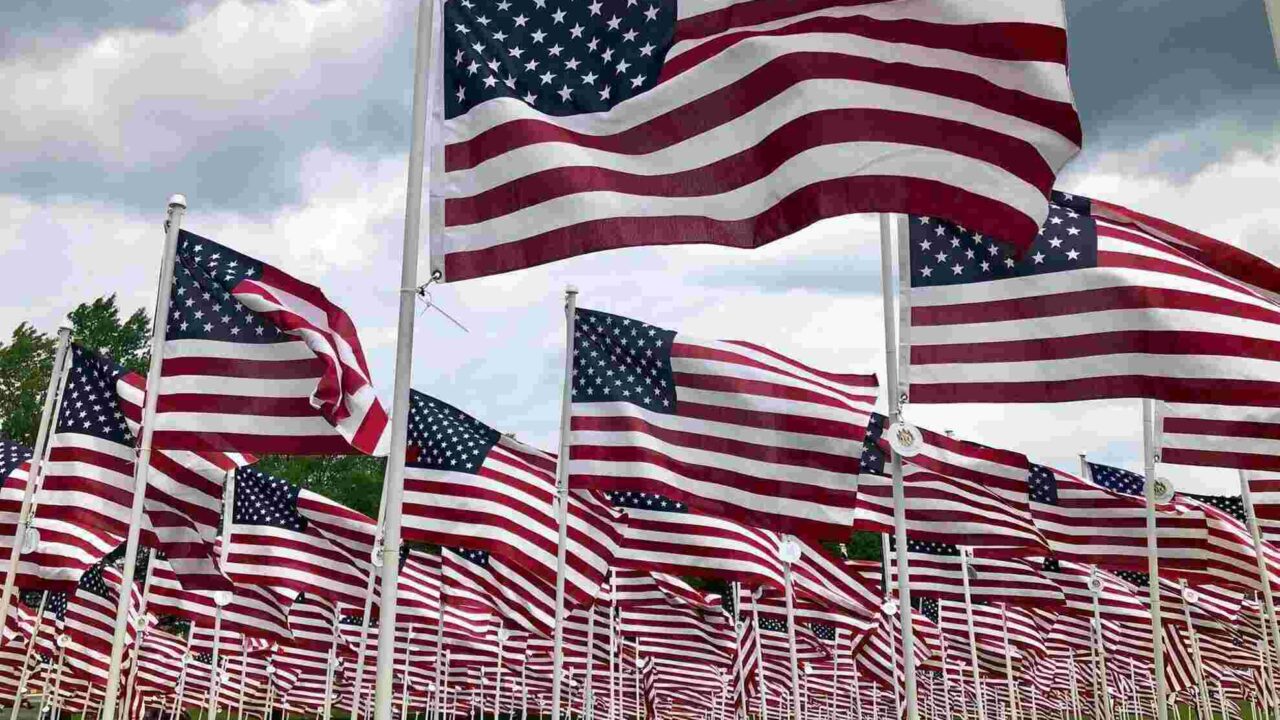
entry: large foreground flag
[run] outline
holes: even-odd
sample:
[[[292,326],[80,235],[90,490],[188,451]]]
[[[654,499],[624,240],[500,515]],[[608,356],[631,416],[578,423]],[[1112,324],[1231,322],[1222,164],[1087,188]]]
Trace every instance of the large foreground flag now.
[[[853,522],[860,454],[877,388],[875,376],[831,373],[810,368],[761,346],[735,341],[703,341],[624,317],[579,308],[575,324],[570,451],[570,487],[617,492],[653,492],[687,504],[691,508],[770,530],[846,540]]]
[[[910,394],[914,402],[1056,402],[1119,397],[1146,397],[1169,401],[1280,408],[1280,305],[1271,294],[1214,268],[1227,261],[1205,264],[1183,247],[1135,225],[1113,221],[1104,210],[1114,206],[1056,192],[1048,220],[1031,250],[1021,253],[977,230],[926,217],[912,218],[910,238]]]
[[[168,318],[161,386],[154,439],[155,448],[299,454],[385,454],[388,441],[388,416],[375,394],[364,353],[354,325],[347,313],[328,299],[322,291],[267,264],[183,230],[175,259],[172,307]]]
[[[951,218],[981,232],[1028,244],[1042,221],[1056,171],[1080,149],[1081,133],[1066,72],[1067,45],[1062,5],[1056,0],[794,2],[786,0],[674,0],[556,4],[450,0],[444,3],[443,162],[432,185],[442,190],[443,231],[431,233],[433,268],[451,281],[509,271],[600,250],[640,245],[706,243],[750,248],[776,240],[824,218],[858,212],[910,212]]]

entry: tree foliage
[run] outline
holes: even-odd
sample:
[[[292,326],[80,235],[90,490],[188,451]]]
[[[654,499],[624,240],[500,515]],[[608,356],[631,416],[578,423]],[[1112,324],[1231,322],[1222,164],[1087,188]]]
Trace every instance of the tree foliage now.
[[[261,471],[307,488],[376,519],[378,515],[385,463],[383,459],[359,455],[346,456],[319,456],[311,457],[289,456],[270,456],[260,459],[255,467]]]

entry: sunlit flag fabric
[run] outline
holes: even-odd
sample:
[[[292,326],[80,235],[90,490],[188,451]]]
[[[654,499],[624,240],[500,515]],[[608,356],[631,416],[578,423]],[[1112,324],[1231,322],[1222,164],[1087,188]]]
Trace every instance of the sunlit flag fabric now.
[[[1273,543],[1280,543],[1280,472],[1245,471],[1244,476],[1249,485],[1255,517],[1263,538]]]
[[[1055,172],[1080,149],[1081,135],[1066,73],[1066,34],[1062,6],[1053,0],[954,3],[945,0],[797,3],[778,0],[654,0],[564,5],[486,0],[450,0],[444,3],[443,156],[433,187],[442,187],[443,231],[432,233],[434,268],[451,281],[504,272],[594,251],[639,245],[704,243],[756,248],[822,219],[854,212],[913,212],[954,218],[986,232],[1028,242],[1043,219]]]
[[[296,454],[386,454],[389,420],[375,393],[362,346],[351,318],[318,288],[294,278],[279,269],[192,233],[181,231],[175,262],[172,307],[168,319],[154,441],[156,448]]]
[[[579,308],[575,324],[570,453],[570,486],[616,492],[637,491],[660,493],[700,511],[771,530],[846,541],[853,520],[862,441],[878,387],[874,376],[831,373],[812,369],[764,347],[736,341],[704,341],[624,317]]]
[[[78,588],[67,602],[65,612],[65,628],[71,642],[66,648],[66,666],[71,675],[91,679],[100,684],[105,683],[109,666],[119,594],[122,590],[123,578],[119,570],[103,561],[88,569],[81,577]],[[130,591],[129,613],[126,628],[126,642],[131,644],[136,632],[141,593],[134,582]]]
[[[408,457],[405,470],[404,531],[407,540],[476,549],[502,557],[549,583],[555,583],[557,563],[556,458],[501,433],[453,406],[414,390],[411,397]],[[616,513],[602,501],[580,492],[571,493],[568,544],[566,548],[566,591],[573,602],[585,602],[596,595],[621,540]]]
[[[1030,250],[1022,253],[982,232],[927,217],[912,218],[910,238],[910,395],[912,402],[1057,402],[1120,397],[1145,397],[1167,401],[1272,407],[1280,407],[1280,304],[1270,297],[1195,260],[1176,246],[1137,227],[1112,221],[1089,199],[1055,192],[1048,221]]]
[[[926,449],[903,465],[907,534],[917,540],[975,547],[1008,547],[1010,554],[1043,549],[1047,543],[1035,525],[1030,511],[1028,475],[1030,464],[1025,455],[959,440],[922,429]],[[887,418],[877,413],[870,418],[862,454],[857,500],[856,529],[890,534],[894,532],[893,489],[888,465],[893,453],[884,435],[888,425]]]
[[[1146,569],[1146,506],[1142,494],[1142,477],[1113,467],[1099,466],[1098,476],[1103,478],[1110,488],[1049,467],[1033,464],[1030,471],[1031,507],[1034,520],[1048,542],[1055,558],[1076,563],[1093,564],[1112,569],[1142,571]],[[1158,543],[1161,566],[1170,569],[1194,569],[1200,566],[1200,551],[1207,535],[1202,518],[1185,515],[1176,511],[1159,511],[1158,518]]]
[[[979,554],[969,559],[970,590],[973,600],[1025,604],[1060,609],[1064,600],[1063,592],[1057,585],[1039,572],[1040,568],[1026,560],[985,557]],[[959,547],[949,544],[908,540],[908,553],[912,593],[937,599],[964,602],[964,579]],[[896,562],[893,582],[896,587]]]
[[[1185,574],[1203,571],[1210,529],[1203,513],[1184,504],[1162,503],[1157,506],[1157,544],[1161,568]],[[1145,476],[1120,468],[1091,462],[1087,466],[1091,480],[1105,489],[1133,497],[1145,506]],[[1141,567],[1125,567],[1126,563],[1120,561],[1103,564],[1110,569],[1145,571],[1145,564],[1135,563]],[[1145,548],[1145,518],[1142,533],[1144,540],[1141,547]]]
[[[6,554],[11,547],[20,518],[22,501],[29,478],[31,449],[0,435],[0,548]]]
[[[237,583],[286,589],[348,604],[353,607],[363,607],[367,576],[347,553],[337,547],[312,527],[312,522],[299,513],[301,489],[285,481],[249,468],[242,468],[237,472],[226,569],[227,576]]]
[[[1280,471],[1280,409],[1273,407],[1249,407],[1241,405],[1218,405],[1203,403],[1159,403],[1157,407],[1159,436],[1158,443],[1162,462],[1185,465],[1239,468],[1262,471]]]
[[[287,598],[268,588],[248,585],[236,585],[231,593],[231,602],[223,608],[222,625],[223,631],[240,633],[248,636],[280,641],[290,639],[286,610],[281,606]],[[199,626],[211,627],[215,624],[216,608],[212,593],[185,588],[165,558],[152,556],[152,577],[148,592],[148,611],[160,615],[170,615],[188,620]]]

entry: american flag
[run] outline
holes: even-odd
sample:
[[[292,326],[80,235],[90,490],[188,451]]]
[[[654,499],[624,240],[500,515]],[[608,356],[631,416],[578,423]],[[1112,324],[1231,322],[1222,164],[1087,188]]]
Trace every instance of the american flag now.
[[[182,230],[178,243],[170,315],[167,319],[161,392],[157,408],[154,447],[169,449],[298,454],[386,454],[389,420],[375,393],[359,338],[351,318],[318,289],[273,267],[200,236]]]
[[[1031,249],[1021,254],[981,232],[925,217],[913,218],[911,228],[910,391],[913,402],[1056,402],[1115,397],[1145,397],[1174,402],[1202,402],[1207,396],[1222,404],[1280,407],[1280,361],[1271,347],[1280,339],[1280,305],[1243,284],[1202,264],[1176,246],[1137,227],[1112,221],[1090,199],[1055,192],[1049,218]]]
[[[1244,477],[1249,486],[1254,515],[1263,538],[1272,543],[1280,543],[1280,472],[1244,471]]]
[[[529,633],[550,637],[554,629],[555,607],[555,586],[537,577],[532,577],[520,566],[480,550],[454,549],[442,554],[443,592],[447,602],[457,605],[465,605],[468,601],[485,608],[504,621]]]
[[[973,600],[1025,604],[1060,608],[1064,600],[1062,590],[1052,581],[1039,572],[1040,568],[1026,560],[986,557],[979,553],[968,559],[970,592]],[[926,597],[963,602],[964,573],[960,547],[950,544],[908,540],[908,554],[912,595],[919,593]],[[893,583],[896,588],[896,562]]]
[[[902,626],[899,613],[895,612],[890,615],[881,614],[875,627],[856,641],[853,652],[860,671],[866,671],[870,680],[880,687],[900,692],[896,687],[906,673],[901,641]],[[941,651],[941,639],[939,627],[923,612],[913,609],[911,615],[912,626],[915,633],[914,660],[918,668],[924,666],[934,654]]]
[[[747,343],[699,340],[620,316],[579,308],[575,320],[570,465],[571,487],[618,492],[656,492],[703,512],[774,531],[845,540],[854,517],[860,450],[877,388],[874,376],[829,373],[809,368],[765,348]]]
[[[228,577],[238,584],[287,589],[295,593],[306,593],[356,607],[363,607],[367,577],[347,553],[337,547],[312,527],[312,523],[300,513],[300,493],[307,492],[287,482],[250,468],[241,468],[236,475],[236,485],[225,570]]]
[[[109,667],[119,594],[123,589],[123,579],[118,569],[104,562],[99,562],[84,572],[75,591],[66,604],[64,621],[66,633],[72,641],[66,648],[66,672],[81,678],[91,679],[96,683],[105,684]],[[136,630],[141,594],[135,583],[128,590],[130,597],[125,643],[132,644]]]
[[[951,438],[922,428],[926,448],[903,467],[908,535],[918,540],[969,546],[1012,548],[1011,552],[1043,549],[1046,541],[1034,524],[1030,511],[1028,478],[1030,463],[1024,455]],[[883,436],[888,424],[886,417],[874,413],[870,419],[861,458],[856,527],[861,530],[890,534],[894,532],[892,484],[887,468],[892,451]]]
[[[626,513],[622,542],[616,560],[619,567],[661,571],[666,573],[720,577],[737,580],[752,586],[766,584],[782,589],[784,570],[778,554],[779,538],[776,533],[692,510],[685,504],[656,493],[621,491],[605,493],[613,505]]]
[[[409,455],[405,471],[404,530],[407,540],[448,546],[459,545],[498,555],[548,583],[554,583],[557,564],[558,525],[555,458],[494,429],[448,404],[418,392],[411,392]],[[566,550],[566,594],[575,602],[587,602],[599,590],[621,539],[614,512],[603,502],[584,493],[573,492],[569,502],[569,545]]]
[[[1280,471],[1280,410],[1273,407],[1255,407],[1205,404],[1201,403],[1159,403],[1157,407],[1159,432],[1158,445],[1162,462],[1184,465],[1226,467],[1262,471]]]
[[[601,250],[639,245],[701,243],[756,248],[819,220],[855,212],[931,212],[1025,243],[1042,221],[1055,173],[1078,149],[1082,138],[1067,79],[1065,22],[1060,4],[1053,2],[955,4],[934,0],[908,4],[868,1],[829,6],[753,0],[636,0],[559,4],[538,0],[448,0],[444,5],[443,157],[439,172],[444,228],[432,236],[433,267],[451,281],[498,273]]]
[[[1208,533],[1203,549],[1203,577],[1189,576],[1187,581],[1202,584],[1220,585],[1251,591],[1261,591],[1262,587],[1252,535],[1246,524],[1241,496],[1211,496],[1180,494],[1177,500],[1191,505],[1191,511],[1203,515]],[[1272,583],[1280,575],[1280,550],[1270,543],[1264,542],[1261,547]]]
[[[7,558],[18,529],[23,498],[29,478],[30,460],[32,453],[30,448],[0,436],[0,554]]]
[[[222,627],[225,631],[239,633],[249,636],[281,641],[290,639],[285,606],[286,597],[268,588],[248,585],[235,585],[231,595],[232,601],[222,609]],[[211,592],[187,589],[166,558],[153,555],[151,582],[148,595],[148,611],[160,615],[170,615],[188,620],[197,625],[211,628],[215,623],[216,606]]]
[[[1094,594],[1089,585],[1090,579],[1096,577],[1101,583],[1102,590],[1098,598],[1098,610],[1101,617],[1141,624],[1149,624],[1150,616],[1143,598],[1139,597],[1132,587],[1113,574],[1104,570],[1057,558],[1047,558],[1042,569],[1043,575],[1057,584],[1063,591],[1066,611],[1082,616],[1092,616],[1093,610]]]
[[[1111,569],[1142,571],[1146,569],[1146,506],[1142,494],[1145,481],[1142,476],[1117,468],[1095,464],[1094,482],[1049,467],[1033,464],[1030,471],[1031,509],[1037,526],[1048,541],[1054,557],[1075,563],[1094,564]],[[1163,508],[1158,510],[1157,534],[1162,568],[1185,570],[1200,566],[1200,552],[1206,537],[1204,524],[1201,518]]]
[[[1158,554],[1162,567],[1181,574],[1195,573],[1202,570],[1209,533],[1207,522],[1202,513],[1184,504],[1165,503],[1157,506],[1157,541]],[[1090,462],[1087,466],[1092,481],[1105,489],[1140,499],[1145,509],[1145,493],[1146,481],[1144,476],[1121,468]],[[1124,563],[1108,564],[1110,569],[1144,571],[1146,562],[1131,562],[1134,567],[1120,567]],[[1140,547],[1145,548],[1145,518],[1142,530],[1144,541]]]

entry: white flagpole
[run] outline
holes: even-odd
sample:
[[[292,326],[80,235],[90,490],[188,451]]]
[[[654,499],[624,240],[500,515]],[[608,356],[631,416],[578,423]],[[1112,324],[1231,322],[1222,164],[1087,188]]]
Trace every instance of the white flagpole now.
[[[244,712],[245,687],[248,681],[247,672],[247,648],[242,639],[241,646],[241,677],[238,690],[237,703],[237,720],[243,720]]]
[[[190,621],[184,650],[182,656],[182,666],[180,670],[177,687],[177,699],[171,720],[177,720],[178,714],[182,706],[189,665],[192,660],[191,655],[191,649],[195,628],[194,621]]]
[[[30,666],[36,643],[42,624],[44,611],[48,598],[49,590],[42,593],[30,640],[28,641],[18,684],[14,697],[10,716],[10,720],[16,720],[21,703],[25,693],[26,686],[30,679]],[[0,618],[8,618],[0,614]]]
[[[498,649],[495,697],[494,706],[494,720],[498,720],[501,712],[504,658],[505,644],[508,634],[508,630],[504,627],[500,626],[498,629],[498,638],[499,642]],[[407,672],[407,661],[406,663],[406,674]]]
[[[369,634],[374,596],[375,584],[379,576],[378,562],[381,558],[382,531],[386,510],[386,484],[384,483],[381,496],[372,558],[366,586],[365,599],[358,652],[350,720],[359,720],[362,711],[365,671],[367,663]]]
[[[948,667],[948,660],[946,650],[946,643],[942,642],[942,678],[944,698],[944,709],[946,720],[955,720],[952,713],[951,694]]]
[[[210,690],[207,703],[208,716],[211,720],[215,718],[221,675],[219,668],[221,645],[221,629],[223,614],[223,607],[231,601],[230,593],[223,591],[215,592],[213,599],[215,606],[213,639],[212,644]],[[231,541],[230,534],[234,513],[235,482],[236,470],[232,469],[227,471],[224,483],[222,520],[222,542],[220,548],[220,560],[219,567],[226,567]]]
[[[391,720],[393,696],[396,616],[399,569],[398,559],[402,535],[402,502],[412,370],[415,305],[417,294],[424,165],[426,157],[426,125],[431,105],[431,89],[436,86],[427,77],[436,59],[435,37],[437,0],[419,0],[414,68],[410,150],[409,154],[397,326],[396,360],[391,413],[391,434],[384,478],[385,515],[383,526],[380,615],[374,714],[375,720]]]
[[[60,677],[63,659],[63,652],[59,647],[53,684],[50,681],[48,670],[46,670],[46,676],[41,696],[41,703],[37,713],[37,718],[44,718],[46,709],[49,708],[49,716],[52,717],[56,708],[57,702],[57,683]]]
[[[1006,675],[1006,686],[1009,697],[1008,701],[1010,710],[1009,714],[1013,720],[1018,720],[1019,714],[1014,676],[1013,674],[1011,648],[1008,628],[1007,609],[1005,605],[1001,604],[1003,647],[1004,660]]]
[[[1107,661],[1099,599],[1102,587],[1099,580],[1098,589],[1092,592],[1092,611],[1093,615],[1091,637],[1095,660],[1095,672],[1098,678],[1097,689],[1099,700],[1099,709],[1103,717],[1111,718],[1110,704],[1105,700],[1108,695],[1107,674]],[[1093,577],[1097,578],[1097,569],[1095,565],[1091,571]]]
[[[528,689],[527,678],[528,660],[527,655],[524,661],[521,665],[521,703],[520,720],[528,720]]]
[[[889,638],[890,660],[892,667],[894,704],[896,713],[901,717],[902,707],[901,678],[898,661],[898,643],[890,627]],[[881,533],[882,561],[882,572],[884,580],[882,586],[883,602],[888,603],[892,597],[893,571],[892,557],[889,547],[889,536]]]
[[[963,587],[965,602],[967,630],[970,649],[970,661],[972,665],[972,676],[975,688],[976,706],[979,720],[986,720],[985,700],[983,695],[979,669],[975,627],[973,615],[969,573],[969,557],[967,548],[960,548],[960,553]]]
[[[72,327],[65,319],[58,329],[54,359],[48,385],[42,407],[35,445],[33,446],[27,481],[24,489],[22,502],[12,541],[3,588],[0,592],[0,619],[7,618],[13,595],[20,556],[26,529],[31,522],[31,508],[37,484],[43,470],[50,427],[54,421],[53,411],[56,399],[59,395],[65,374]]]
[[[128,612],[132,598],[131,588],[133,583],[147,486],[157,401],[161,391],[161,368],[173,280],[173,269],[180,226],[186,207],[186,198],[182,195],[174,195],[169,199],[165,241],[162,252],[156,308],[150,351],[150,359],[142,419],[142,433],[136,458],[132,504],[124,554],[121,588],[119,595],[101,720],[114,720],[119,696],[121,670],[128,625]]]
[[[336,673],[338,640],[340,617],[338,603],[334,601],[331,625],[331,639],[329,651],[326,660],[327,671],[325,681],[324,698],[322,706],[322,720],[330,720],[332,711],[333,680]]]
[[[1264,545],[1260,526],[1257,520],[1255,508],[1252,500],[1248,474],[1243,470],[1239,470],[1242,501],[1250,531],[1255,554],[1265,611],[1262,620],[1267,629],[1261,633],[1264,642],[1274,649],[1280,649],[1280,623],[1277,622],[1273,588],[1271,583],[1270,570],[1264,550]],[[1274,661],[1274,651],[1267,653],[1268,665],[1264,670],[1263,676],[1269,675],[1274,679],[1277,670]]]
[[[634,689],[635,693],[635,702],[636,716],[637,720],[643,720],[644,716],[644,705],[641,690],[640,649],[639,637],[633,638],[633,650],[635,661]]]
[[[558,536],[556,590],[556,606],[553,636],[553,667],[551,709],[551,720],[560,720],[561,683],[563,675],[563,628],[565,616],[565,589],[569,488],[569,454],[570,450],[569,425],[571,416],[574,345],[576,315],[577,289],[570,285],[565,292],[566,334],[565,357],[561,412],[559,454],[557,465],[557,509],[559,532]]]
[[[407,720],[408,713],[410,705],[409,673],[410,661],[414,631],[414,626],[410,625],[408,632],[408,637],[405,649],[405,653],[404,662],[402,668],[402,693],[401,716],[402,720]]]
[[[755,626],[756,639],[755,648],[755,655],[757,670],[757,680],[759,691],[761,712],[759,720],[769,720],[767,704],[767,687],[764,674],[762,650],[763,640],[759,623],[758,609],[754,592],[751,595],[751,605],[752,621]]]
[[[852,697],[854,716],[854,720],[863,720],[861,701],[861,688],[860,675],[858,671],[858,661],[856,656],[852,659],[853,683],[853,699]]]
[[[1071,710],[1075,718],[1082,720],[1083,718],[1077,678],[1077,673],[1076,662],[1073,655],[1068,654],[1068,669],[1071,697]]]
[[[154,550],[148,559],[138,613],[138,621],[135,633],[135,646],[139,651],[145,639],[147,627],[146,615],[153,574],[154,562]],[[139,663],[135,661],[131,664],[129,676],[126,683],[124,707],[131,709],[133,696],[139,667]]]
[[[1184,619],[1187,625],[1190,643],[1195,666],[1195,677],[1199,698],[1199,703],[1202,720],[1212,720],[1212,706],[1204,674],[1197,634],[1193,622],[1191,611],[1191,603],[1185,580],[1180,580],[1181,599],[1184,611]]]
[[[609,707],[608,720],[619,720],[617,716],[617,705],[618,701],[617,692],[618,687],[617,676],[618,665],[617,660],[618,651],[617,618],[618,607],[617,600],[616,571],[610,569],[609,573],[610,589],[609,622],[610,646],[609,671]]]
[[[1146,481],[1145,485],[1149,587],[1149,597],[1151,616],[1155,689],[1155,720],[1168,720],[1167,689],[1164,661],[1162,609],[1160,602],[1158,548],[1156,510],[1156,486],[1157,482],[1156,465],[1159,460],[1156,444],[1155,405],[1152,399],[1143,399],[1144,460]]]
[[[919,720],[917,707],[914,646],[905,513],[905,491],[901,456],[894,451],[892,461],[895,538],[897,546],[898,596],[902,641],[906,711],[905,720]],[[882,281],[888,403],[890,421],[901,421],[902,388],[899,383],[899,374],[894,299],[892,222],[890,214],[882,213],[880,217]],[[901,243],[906,244],[909,228],[906,216],[900,216],[898,229]]]
[[[838,706],[837,697],[840,680],[840,668],[842,632],[840,628],[836,628],[835,633],[835,652],[833,661],[832,678],[832,687],[830,707],[831,720],[836,720],[836,714]]]
[[[588,627],[586,661],[585,678],[583,692],[583,717],[587,720],[594,720],[594,694],[593,687],[594,665],[594,648],[596,617],[595,607],[588,608]]]
[[[795,629],[793,564],[798,558],[800,550],[798,543],[789,535],[783,535],[779,550],[784,570],[784,589],[790,668],[792,709],[794,720],[801,720],[802,716],[798,652]]]

